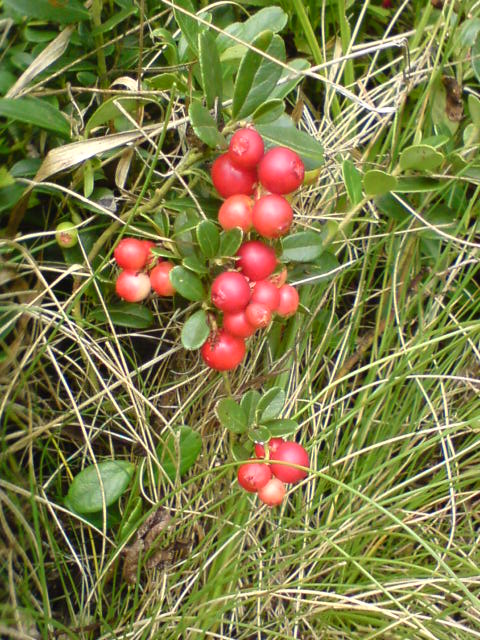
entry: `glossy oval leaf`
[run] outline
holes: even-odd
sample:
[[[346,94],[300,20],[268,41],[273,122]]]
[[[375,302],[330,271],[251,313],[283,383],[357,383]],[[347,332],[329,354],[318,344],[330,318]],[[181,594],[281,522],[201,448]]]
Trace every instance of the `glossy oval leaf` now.
[[[169,434],[164,441],[160,443],[156,450],[159,461],[164,471],[172,482],[175,481],[178,472],[179,476],[183,476],[195,463],[202,448],[202,441],[201,436],[187,425],[182,425],[177,431],[177,435]]]
[[[286,261],[309,262],[317,259],[323,252],[323,242],[321,234],[313,231],[304,231],[284,237],[282,241],[282,260]]]
[[[3,0],[4,6],[9,7],[17,13],[30,19],[50,21],[54,23],[69,24],[74,24],[90,18],[89,12],[82,4],[79,0],[68,0],[60,2],[52,2],[52,0]]]
[[[265,124],[276,121],[284,114],[285,108],[283,100],[279,99],[273,99],[265,102],[256,109],[252,117],[255,124]]]
[[[239,228],[235,228],[227,231],[223,231],[220,235],[220,242],[219,246],[218,255],[222,257],[230,257],[235,255],[240,247],[243,237],[243,232]]]
[[[103,308],[98,308],[92,311],[88,316],[89,320],[98,323],[107,322],[107,315],[115,326],[120,326],[137,329],[146,329],[152,326],[154,322],[154,318],[152,313],[149,308],[142,304],[122,302],[107,305],[107,314],[105,312]]]
[[[226,141],[223,135],[219,132],[217,124],[215,120],[204,106],[199,101],[192,101],[189,107],[189,113],[191,124],[195,133],[200,140],[212,148],[220,147],[222,149],[227,147]]]
[[[249,426],[255,423],[256,410],[259,402],[260,402],[261,396],[259,392],[253,389],[246,392],[243,396],[240,402],[241,407],[245,411],[247,418],[247,422]]]
[[[362,177],[351,160],[344,160],[342,164],[342,173],[348,196],[352,204],[356,205],[361,202],[363,196],[362,193]]]
[[[274,89],[271,94],[271,99],[282,99],[286,97],[305,76],[301,73],[295,74],[296,71],[304,71],[310,68],[309,62],[303,58],[297,58],[288,61],[289,70],[283,68],[282,73]]]
[[[363,185],[366,195],[383,195],[395,190],[397,183],[397,179],[393,176],[381,170],[371,170],[366,172],[363,178]]]
[[[399,165],[402,170],[409,170],[430,171],[439,167],[442,163],[444,159],[444,155],[432,147],[424,144],[409,146],[401,154],[399,160]]]
[[[169,276],[172,284],[177,292],[183,297],[191,301],[199,301],[203,300],[205,294],[202,282],[199,278],[190,271],[181,266],[176,266],[171,271]]]
[[[258,403],[256,411],[257,419],[257,424],[263,424],[278,417],[282,410],[285,402],[285,392],[280,387],[273,387],[266,392],[261,398]]]
[[[247,417],[244,409],[236,402],[230,398],[223,398],[216,404],[215,411],[216,415],[221,425],[225,428],[235,433],[239,434],[245,432],[248,426]]]
[[[0,98],[0,116],[1,116],[13,121],[32,125],[41,129],[47,130],[57,134],[64,138],[70,138],[70,125],[68,121],[59,110],[46,101],[30,97],[12,99],[8,98]]]
[[[207,316],[205,311],[201,309],[188,318],[183,326],[181,334],[181,339],[183,347],[188,350],[193,350],[198,349],[202,346],[209,336],[210,330],[207,320]]]
[[[262,425],[248,430],[248,437],[252,442],[259,443],[265,443],[269,441],[272,436],[270,430],[266,426]]]
[[[213,108],[217,98],[220,105],[222,100],[222,70],[218,51],[214,34],[208,28],[199,34],[198,43],[200,73],[205,99],[206,105],[209,109]]]
[[[480,99],[476,96],[472,94],[468,94],[468,106],[470,115],[473,123],[477,129],[480,129]]]
[[[289,419],[275,419],[264,424],[269,430],[273,438],[274,437],[279,437],[286,436],[290,435],[294,433],[298,430],[298,424],[295,420]]]
[[[214,258],[217,254],[220,242],[220,234],[218,229],[214,222],[210,220],[203,220],[197,227],[196,231],[197,233],[197,240],[199,244],[201,252],[208,258]]]
[[[183,266],[184,266],[191,271],[198,274],[203,275],[208,274],[209,270],[204,262],[195,254],[190,255],[185,257],[182,261]]]
[[[288,18],[285,12],[279,6],[270,6],[259,10],[244,22],[235,22],[227,26],[217,37],[217,46],[219,51],[222,52],[229,48],[238,46],[238,39],[248,44],[252,42],[259,34],[267,29],[275,33],[281,31],[286,24]],[[233,36],[237,39],[233,40],[229,35]],[[246,48],[244,47],[242,54]]]
[[[235,119],[247,117],[254,112],[256,108],[268,99],[280,76],[282,68],[274,62],[249,49],[242,58],[234,87],[232,110],[232,114]],[[285,61],[285,46],[282,39],[269,30],[263,32],[253,41],[252,45],[270,56],[283,62]]]
[[[191,0],[175,0],[175,5],[180,9],[174,9],[174,13],[175,19],[181,31],[192,51],[196,54],[198,53],[198,38],[199,28],[197,20],[195,18],[195,9]]]
[[[90,465],[77,474],[69,488],[67,496],[69,505],[78,513],[92,513],[102,511],[104,503],[107,507],[115,502],[125,491],[131,479],[135,467],[131,462],[110,460],[94,465]]]
[[[269,146],[285,146],[295,151],[301,158],[304,163],[307,170],[315,169],[323,164],[323,146],[314,138],[303,131],[298,130],[290,117],[284,114],[277,121],[269,123],[256,125],[257,130]]]

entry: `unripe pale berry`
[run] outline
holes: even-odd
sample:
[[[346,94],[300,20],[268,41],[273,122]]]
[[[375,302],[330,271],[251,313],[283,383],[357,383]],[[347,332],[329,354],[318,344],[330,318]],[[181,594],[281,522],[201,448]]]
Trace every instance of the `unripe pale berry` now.
[[[258,496],[260,500],[269,506],[277,506],[282,503],[286,492],[286,489],[283,483],[277,478],[272,478],[263,487],[258,490]]]
[[[73,221],[66,221],[57,225],[56,230],[56,240],[60,247],[65,248],[70,248],[76,245],[78,241],[78,232],[74,225]]]
[[[138,273],[134,271],[124,270],[118,275],[115,286],[117,295],[128,302],[139,302],[147,298],[151,290],[151,286],[149,276],[143,273]]]

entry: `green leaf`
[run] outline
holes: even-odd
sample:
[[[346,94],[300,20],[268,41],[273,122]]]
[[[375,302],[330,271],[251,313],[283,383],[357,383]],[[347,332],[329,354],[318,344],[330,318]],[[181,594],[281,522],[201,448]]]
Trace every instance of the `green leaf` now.
[[[235,461],[244,461],[252,457],[250,452],[244,445],[237,442],[234,442],[232,446],[231,445],[231,450],[232,456]]]
[[[349,199],[353,205],[357,205],[362,199],[362,180],[361,175],[351,160],[345,160],[342,164],[342,172]]]
[[[114,325],[138,329],[146,329],[153,325],[154,319],[152,312],[145,306],[141,304],[125,302],[118,302],[107,306],[107,310],[108,316]],[[90,321],[100,323],[107,322],[107,315],[103,308],[97,308],[90,313],[88,317]]]
[[[290,117],[286,115],[282,115],[277,121],[271,123],[258,125],[256,128],[265,141],[272,146],[278,145],[287,147],[295,151],[301,158],[304,163],[307,170],[311,170],[317,168],[323,164],[323,147],[319,142],[305,132],[298,130]]]
[[[184,266],[191,271],[198,274],[203,275],[208,274],[209,270],[203,261],[202,262],[198,256],[194,254],[187,256],[182,260],[183,267]]]
[[[189,15],[180,10],[174,9],[174,13],[175,19],[181,31],[192,51],[196,54],[198,53],[198,38],[199,28],[197,20],[195,18],[195,9],[191,0],[175,0],[175,5],[188,11],[193,15]]]
[[[261,124],[266,124],[277,120],[284,114],[285,106],[283,100],[279,99],[267,100],[254,111],[252,118],[256,125]]]
[[[250,425],[255,423],[255,418],[257,406],[261,398],[261,396],[259,392],[255,390],[250,390],[244,394],[240,402],[240,405],[245,412],[247,417],[247,424]]]
[[[106,100],[95,110],[85,126],[85,136],[88,137],[93,129],[105,124],[113,121],[116,125],[122,123],[128,128],[132,127],[131,123],[127,120],[120,109],[120,107],[125,111],[132,115],[137,112],[140,102],[138,98],[128,97],[122,97],[116,96]],[[116,126],[116,129],[120,128]]]
[[[281,67],[274,62],[249,49],[242,58],[234,87],[232,110],[232,114],[235,119],[245,118],[270,97],[271,92],[275,86],[281,74]],[[261,33],[254,41],[252,45],[270,56],[283,62],[285,61],[285,46],[282,39],[269,30]]]
[[[173,483],[177,475],[177,470],[180,477],[184,475],[194,464],[197,459],[202,447],[202,440],[200,435],[188,426],[182,425],[178,430],[177,435],[169,434],[164,442],[160,443],[156,450],[159,461],[164,471]]]
[[[81,21],[89,19],[90,15],[88,10],[84,8],[79,0],[64,0],[60,2],[54,2],[47,0],[4,0],[3,5],[15,11],[16,13],[26,17],[30,20],[42,20],[64,24],[74,24]]]
[[[187,210],[182,210],[174,217],[174,228],[173,239],[175,240],[178,250],[185,256],[191,255],[196,253],[196,244],[195,244],[193,231],[201,221],[197,211],[186,209]],[[169,203],[166,208],[169,208]]]
[[[469,47],[473,45],[480,31],[480,18],[475,17],[471,19],[467,20],[461,24],[458,35],[461,45],[465,47]]]
[[[277,419],[265,423],[265,425],[269,430],[272,436],[273,437],[277,437],[290,435],[298,430],[298,424],[295,420],[287,419]]]
[[[322,234],[311,231],[305,231],[286,236],[282,240],[282,259],[285,261],[309,262],[318,258],[324,252]]]
[[[214,258],[217,254],[219,248],[220,236],[218,229],[214,222],[209,220],[203,220],[197,227],[196,231],[197,233],[197,239],[202,253],[208,258]]]
[[[216,43],[215,36],[208,28],[200,34],[198,43],[200,71],[206,104],[209,109],[213,108],[217,98],[220,105],[222,100],[222,70]]]
[[[123,517],[118,534],[118,541],[124,541],[136,529],[141,518],[143,509],[143,502],[141,497],[135,497],[133,504],[127,514]]]
[[[0,166],[0,189],[3,188],[10,186],[15,184],[15,180],[13,176],[11,175],[6,167],[7,166]]]
[[[273,99],[277,98],[282,100],[294,89],[297,84],[303,80],[304,76],[303,74],[293,75],[291,70],[282,69],[282,73],[270,97]],[[310,65],[308,61],[302,58],[298,58],[288,61],[288,66],[294,71],[304,71],[310,68]]]
[[[429,171],[433,170],[441,165],[444,159],[444,155],[432,147],[424,144],[409,146],[401,154],[399,160],[399,166],[403,171],[411,169],[423,171]]]
[[[275,33],[281,31],[286,24],[288,19],[287,15],[280,7],[274,6],[270,6],[256,12],[248,19],[244,22],[235,22],[227,26],[217,37],[217,45],[219,52],[223,52],[228,48],[238,46],[237,42],[230,37],[229,34],[249,44],[262,32],[267,29]],[[245,50],[246,46],[241,49],[241,56]]]
[[[171,271],[169,276],[172,284],[177,292],[183,297],[191,301],[199,301],[203,300],[205,294],[202,282],[199,278],[182,266],[176,266]]]
[[[257,418],[256,422],[259,424],[263,424],[278,417],[282,410],[285,402],[285,392],[279,387],[274,387],[270,389],[263,395],[258,403],[256,411]]]
[[[181,334],[181,339],[183,347],[188,350],[194,350],[200,348],[208,338],[210,330],[207,320],[207,316],[205,311],[202,309],[190,316],[183,326]]]
[[[397,185],[394,190],[396,192],[403,192],[408,193],[433,191],[442,188],[442,181],[436,179],[417,176],[419,177],[402,177],[397,179]]]
[[[477,37],[476,41],[472,48],[471,53],[471,60],[472,68],[474,72],[477,82],[480,82],[480,38]]]
[[[239,434],[245,432],[248,426],[247,417],[244,408],[230,398],[222,398],[217,404],[215,408],[215,412],[219,421],[223,427],[235,433]]]
[[[299,263],[290,271],[290,278],[295,281],[300,280],[299,284],[317,286],[321,282],[327,282],[335,277],[335,273],[330,273],[341,265],[334,254],[328,251],[324,251],[318,259],[310,263]]]
[[[480,129],[480,102],[479,98],[472,94],[469,94],[468,98],[468,102],[469,112],[473,123],[477,129]]]
[[[264,443],[269,441],[272,437],[270,431],[266,426],[262,425],[263,426],[256,427],[248,430],[248,438],[253,442],[257,442]]]
[[[219,256],[224,257],[229,257],[234,256],[237,252],[242,242],[243,236],[241,229],[235,228],[227,231],[223,231],[220,235],[220,243],[218,253]]]
[[[225,138],[218,130],[217,123],[206,108],[201,105],[199,101],[192,101],[189,107],[189,114],[192,126],[196,135],[206,144],[212,148],[220,147],[221,148],[226,148],[227,144]]]
[[[125,491],[131,479],[135,467],[131,462],[110,460],[94,465],[90,465],[77,474],[69,488],[67,498],[70,505],[77,513],[94,513],[102,510],[104,502],[106,506],[113,504]]]
[[[369,170],[364,175],[363,182],[364,190],[367,195],[383,195],[392,191],[394,191],[397,185],[397,179],[393,176],[380,170]]]
[[[5,98],[0,98],[0,115],[16,122],[20,122],[53,132],[64,138],[70,138],[70,126],[68,121],[59,110],[47,102],[36,98],[27,97],[15,99]]]

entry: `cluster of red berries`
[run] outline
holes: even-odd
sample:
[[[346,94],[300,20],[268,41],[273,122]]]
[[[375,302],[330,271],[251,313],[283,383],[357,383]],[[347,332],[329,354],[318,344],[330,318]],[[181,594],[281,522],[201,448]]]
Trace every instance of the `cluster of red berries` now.
[[[240,466],[237,475],[239,484],[248,492],[257,493],[260,500],[269,506],[275,506],[281,504],[286,492],[285,483],[296,483],[308,476],[306,471],[289,465],[297,465],[303,467],[309,467],[309,461],[307,452],[300,444],[280,438],[272,438],[268,444],[268,463],[257,461],[265,458],[265,448],[263,444],[255,443],[255,449],[256,459],[250,460]]]
[[[224,231],[239,227],[245,233],[255,230],[262,238],[275,239],[287,233],[293,220],[293,211],[288,201],[281,195],[294,191],[302,184],[304,176],[304,166],[298,155],[288,148],[276,147],[264,154],[264,144],[260,135],[254,129],[245,128],[236,132],[231,139],[228,152],[217,158],[213,164],[211,174],[213,183],[219,194],[226,198],[219,210],[218,219]],[[220,330],[212,332],[202,348],[201,353],[206,364],[217,370],[227,370],[235,368],[243,359],[246,351],[245,340],[257,330],[269,326],[274,312],[284,318],[296,313],[299,302],[298,292],[291,285],[285,284],[286,268],[276,275],[277,259],[274,249],[260,240],[251,240],[242,244],[237,253],[237,266],[239,270],[225,271],[214,279],[211,290],[211,299],[214,306],[223,313],[223,324]],[[269,193],[262,196],[257,188],[257,198],[251,198],[258,184]]]
[[[118,266],[122,269],[117,277],[115,286],[117,294],[127,302],[139,302],[147,298],[152,289],[160,296],[171,296],[176,292],[170,281],[169,275],[174,266],[171,262],[162,260],[152,254],[151,249],[156,246],[154,242],[147,240],[141,240],[130,237],[122,239],[114,250],[114,257]]]

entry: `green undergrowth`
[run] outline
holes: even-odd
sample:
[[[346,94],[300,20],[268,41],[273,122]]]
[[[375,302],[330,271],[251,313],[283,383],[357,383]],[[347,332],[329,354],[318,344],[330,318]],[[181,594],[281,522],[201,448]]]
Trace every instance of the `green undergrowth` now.
[[[0,457],[0,636],[11,638],[111,639],[183,638],[375,640],[443,640],[480,638],[479,591],[480,274],[479,269],[480,13],[476,3],[395,2],[299,2],[220,4],[118,0],[92,2],[2,1],[0,95],[0,279],[0,406],[2,430]],[[234,128],[251,119],[267,138],[300,149],[308,169],[306,185],[293,197],[295,237],[308,238],[312,261],[304,262],[294,239],[284,240],[283,252],[293,251],[288,276],[300,292],[301,313],[250,339],[247,360],[226,378],[205,368],[195,347],[198,334],[181,334],[187,320],[203,308],[196,287],[208,287],[201,265],[188,269],[193,294],[128,306],[115,298],[112,252],[119,235],[150,237],[180,264],[190,254],[207,260],[195,231],[204,220],[214,221],[219,205],[208,171]],[[269,509],[236,484],[239,443],[252,455],[252,443],[218,422],[217,401],[278,388],[285,401],[279,417],[299,426],[292,436],[310,452],[310,472],[279,507]],[[55,241],[55,225],[72,219],[80,234],[76,247],[62,251]],[[149,547],[145,531],[159,527],[155,544]]]

